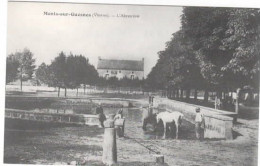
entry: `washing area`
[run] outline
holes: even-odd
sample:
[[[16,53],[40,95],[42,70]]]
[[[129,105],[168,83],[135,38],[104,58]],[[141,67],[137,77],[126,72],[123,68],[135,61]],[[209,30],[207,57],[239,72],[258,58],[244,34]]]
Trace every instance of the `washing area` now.
[[[96,108],[100,105],[103,107],[104,113],[107,116],[111,114],[116,114],[119,109],[123,109],[123,115],[125,119],[125,135],[132,138],[146,139],[162,139],[163,134],[163,130],[154,131],[153,126],[149,124],[147,126],[147,130],[144,131],[142,128],[142,113],[146,110],[145,106],[143,107],[137,101],[120,99],[105,99],[101,98],[87,99],[71,99],[53,100],[42,98],[29,98],[25,104],[26,99],[23,99],[22,102],[16,102],[21,100],[13,99],[8,99],[7,102],[6,114],[5,115],[9,120],[6,121],[6,126],[14,128],[25,123],[21,119],[26,120],[26,125],[35,121],[41,121],[40,125],[45,126],[44,122],[55,122],[67,124],[75,124],[95,126],[98,127],[99,123],[96,113]],[[181,128],[179,134],[179,139],[196,139],[194,129],[194,124],[190,123],[188,120],[184,120]],[[175,133],[171,133],[167,132],[167,138],[171,139],[175,138]],[[163,111],[163,110],[155,108],[154,111],[159,112]],[[34,104],[39,102],[40,107]],[[9,119],[13,116],[12,120]],[[19,121],[16,119],[20,119]]]
[[[177,111],[183,113],[186,120],[193,124],[195,123],[195,117],[196,113],[195,110],[198,106],[204,116],[205,121],[204,138],[213,139],[225,139],[232,140],[233,138],[233,123],[236,122],[237,118],[237,114],[233,112],[224,111],[222,110],[218,110],[210,108],[182,102],[173,100],[165,99],[160,98],[160,99],[155,100],[155,102],[158,108],[165,111]]]

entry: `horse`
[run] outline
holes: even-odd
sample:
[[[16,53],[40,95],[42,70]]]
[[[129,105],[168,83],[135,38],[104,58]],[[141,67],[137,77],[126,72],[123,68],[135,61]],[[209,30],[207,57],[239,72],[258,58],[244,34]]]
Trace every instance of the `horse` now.
[[[156,124],[157,126],[156,119],[157,113],[153,113],[153,109],[149,107],[147,109],[143,111],[142,118],[142,124],[143,124],[142,126],[143,130],[146,130],[146,127],[148,123],[153,125],[153,129],[156,130]]]
[[[175,124],[176,128],[176,139],[178,139],[179,131],[179,126],[180,128],[182,124],[182,120],[184,116],[182,113],[178,112],[169,112],[165,111],[165,112],[158,113],[156,117],[156,121],[158,125],[160,121],[162,121],[164,126],[164,135],[163,137],[165,140],[166,136],[167,124]],[[171,125],[171,129],[172,131],[172,127]]]

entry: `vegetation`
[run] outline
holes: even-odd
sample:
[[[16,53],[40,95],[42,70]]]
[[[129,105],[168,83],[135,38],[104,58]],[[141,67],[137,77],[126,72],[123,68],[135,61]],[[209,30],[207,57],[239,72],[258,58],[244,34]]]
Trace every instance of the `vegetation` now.
[[[20,81],[20,86],[22,92],[22,85],[23,81],[25,81],[31,79],[33,75],[35,67],[34,62],[35,64],[35,60],[32,53],[29,49],[25,48],[22,52],[17,52],[14,54],[10,54],[7,58],[7,67],[6,82],[8,83],[17,79],[21,80]]]
[[[260,18],[260,9],[243,9],[221,8],[209,8],[185,7],[181,18],[182,24],[181,28],[178,32],[174,33],[171,41],[167,42],[165,50],[158,52],[159,59],[156,65],[149,74],[147,79],[146,84],[155,88],[164,89],[168,89],[173,96],[179,96],[179,89],[186,89],[186,97],[189,98],[190,89],[195,89],[195,99],[197,89],[205,90],[205,101],[208,97],[208,90],[217,91],[219,96],[224,92],[229,92],[245,86],[250,86],[258,90],[259,86],[259,70]]]
[[[126,77],[120,80],[115,77],[107,79],[98,77],[97,71],[93,65],[89,64],[88,59],[81,55],[74,55],[71,53],[67,56],[63,51],[48,65],[42,63],[35,72],[36,80],[38,84],[46,84],[49,86],[58,88],[58,95],[60,95],[60,88],[64,88],[66,97],[66,88],[77,89],[83,85],[85,94],[86,85],[97,85],[107,87],[141,87],[148,90],[155,89],[168,90],[168,96],[173,97],[183,97],[183,93],[186,92],[186,99],[189,100],[191,90],[194,90],[194,98],[197,99],[197,90],[204,90],[204,100],[208,101],[208,91],[215,91],[220,98],[223,93],[234,91],[238,88],[249,87],[259,90],[259,81],[260,27],[260,9],[211,8],[184,7],[181,19],[181,29],[173,34],[171,40],[167,42],[164,50],[158,52],[159,58],[156,64],[148,75],[146,80],[130,79]],[[7,58],[7,69],[6,82],[8,83],[20,79],[22,91],[22,82],[32,78],[35,67],[35,60],[32,53],[29,49],[25,49],[21,52],[10,54]]]
[[[98,74],[94,67],[90,63],[89,65],[88,59],[81,55],[73,55],[72,53],[68,56],[66,56],[64,52],[60,52],[59,56],[58,56],[52,61],[50,65],[47,65],[44,63],[41,64],[36,71],[36,77],[39,82],[46,84],[49,86],[54,87],[58,87],[58,96],[60,96],[60,88],[64,88],[65,90],[65,97],[67,88],[72,89],[77,89],[77,96],[78,94],[78,89],[82,84],[84,87],[84,93],[85,91],[86,84],[91,84],[95,83],[98,78]]]

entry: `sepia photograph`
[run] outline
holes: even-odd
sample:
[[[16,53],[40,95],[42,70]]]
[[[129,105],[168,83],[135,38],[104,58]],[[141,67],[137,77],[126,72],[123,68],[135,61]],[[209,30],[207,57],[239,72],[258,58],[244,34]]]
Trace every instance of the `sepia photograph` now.
[[[258,166],[259,95],[260,47],[260,8],[245,8],[225,7],[142,5],[77,3],[67,2],[36,2],[8,1],[7,6],[7,45],[6,54],[5,93],[3,164],[103,166],[229,166]]]

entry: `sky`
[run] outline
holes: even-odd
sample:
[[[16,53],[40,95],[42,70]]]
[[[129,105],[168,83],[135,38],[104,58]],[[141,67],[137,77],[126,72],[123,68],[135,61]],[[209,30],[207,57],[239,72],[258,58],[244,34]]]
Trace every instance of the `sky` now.
[[[182,13],[182,7],[164,6],[148,6],[126,5],[111,5],[89,4],[53,3],[19,2],[8,2],[7,43],[7,54],[15,53],[17,51],[21,51],[25,48],[30,49],[36,59],[37,66],[43,62],[49,64],[62,50],[67,54],[81,54],[88,58],[90,63],[97,67],[98,56],[105,59],[114,59],[137,60],[145,59],[145,76],[149,73],[158,60],[158,52],[164,50],[166,42],[170,40],[173,33],[179,30],[180,26],[180,17]],[[67,14],[67,16],[48,15],[53,12],[58,13]],[[91,16],[71,16],[72,13],[79,13]],[[120,17],[123,15],[139,16],[133,18]]]

